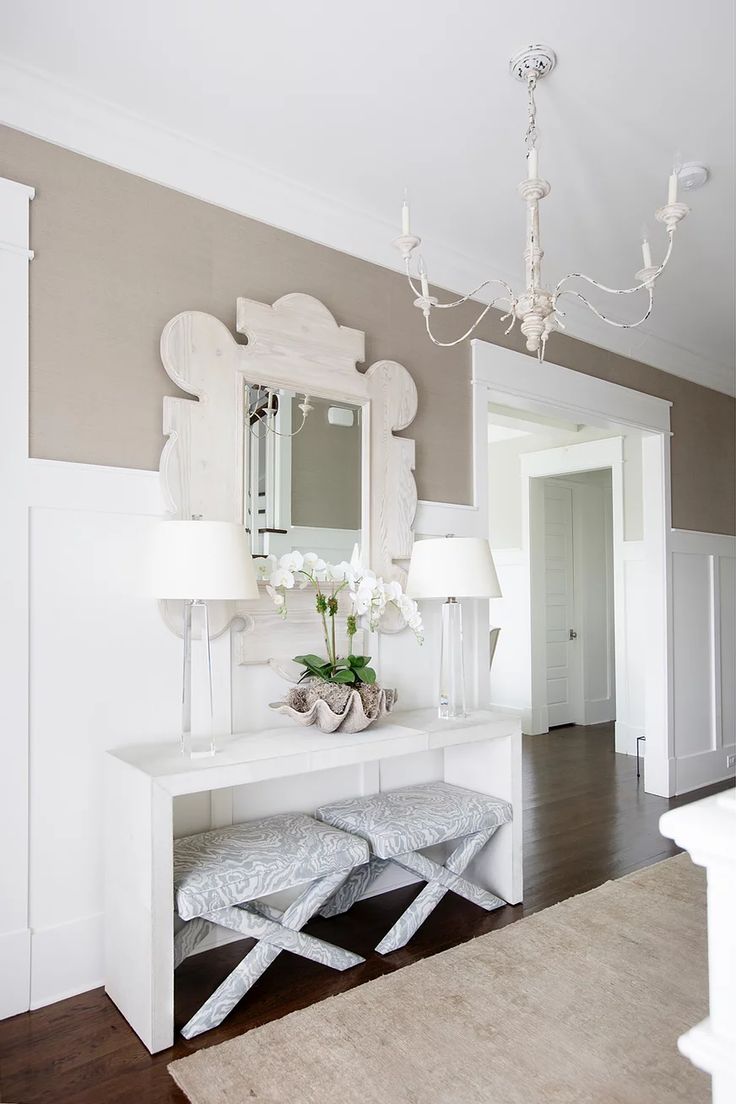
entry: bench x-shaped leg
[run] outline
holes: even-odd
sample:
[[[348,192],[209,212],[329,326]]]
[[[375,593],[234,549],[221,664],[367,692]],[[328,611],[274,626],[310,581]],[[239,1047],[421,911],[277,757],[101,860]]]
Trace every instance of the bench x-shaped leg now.
[[[184,925],[176,934],[174,941],[174,970],[178,967],[184,959],[191,955],[199,944],[211,929],[212,925],[210,921],[201,917],[197,917],[187,921]]]
[[[324,917],[331,917],[347,911],[358,898],[362,896],[379,874],[390,865],[391,860],[383,859],[373,856],[370,861],[354,869],[344,883],[326,903],[320,911],[320,915]]]
[[[386,954],[404,946],[449,890],[490,911],[506,904],[503,900],[480,888],[460,876],[470,862],[486,843],[496,830],[496,826],[466,837],[449,857],[443,867],[418,852],[411,852],[394,857],[392,861],[407,870],[418,875],[428,883],[418,896],[376,947],[377,953]]]
[[[305,934],[300,930],[345,880],[349,872],[341,871],[326,876],[312,883],[283,913],[260,902],[238,907],[230,907],[208,913],[199,919],[218,923],[258,939],[258,944],[250,951],[182,1029],[184,1038],[191,1038],[219,1024],[224,1019],[284,948],[339,970],[344,970],[365,960],[361,957]]]

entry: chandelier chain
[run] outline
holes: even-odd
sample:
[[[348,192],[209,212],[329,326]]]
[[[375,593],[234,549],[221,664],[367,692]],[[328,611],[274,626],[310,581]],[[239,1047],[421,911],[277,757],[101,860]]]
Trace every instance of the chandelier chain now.
[[[535,148],[537,139],[536,122],[536,105],[534,92],[536,87],[537,80],[536,73],[531,72],[528,77],[527,83],[528,97],[528,123],[525,135],[525,144],[528,151]]]

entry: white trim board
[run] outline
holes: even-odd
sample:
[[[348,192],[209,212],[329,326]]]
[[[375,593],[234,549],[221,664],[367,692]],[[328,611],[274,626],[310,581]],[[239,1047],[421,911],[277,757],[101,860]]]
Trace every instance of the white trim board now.
[[[0,834],[4,842],[0,855],[0,966],[0,1018],[27,1009],[30,995],[30,966],[28,798],[29,750],[28,746],[29,710],[28,680],[29,668],[28,566],[29,547],[25,460],[28,454],[28,328],[29,206],[34,190],[21,183],[0,179],[0,240],[8,246],[0,251],[0,335],[3,370],[3,401],[0,405],[0,465],[4,495],[4,530],[0,548],[0,578],[4,623],[0,641],[0,669],[2,673],[4,718],[3,765],[0,775]]]
[[[395,271],[403,271],[403,263],[390,243],[398,231],[394,222],[375,211],[360,209],[233,155],[146,120],[111,103],[82,93],[38,70],[18,65],[8,58],[0,58],[0,119],[7,125],[189,195]],[[736,394],[736,381],[729,365],[705,359],[699,351],[686,349],[640,326],[637,332],[646,336],[647,363],[681,377],[728,394]],[[462,294],[493,275],[514,282],[492,258],[466,255],[434,237],[432,242],[433,276],[438,286]],[[573,301],[566,309],[569,335],[632,359],[629,331],[604,325]]]
[[[674,741],[676,772],[676,793],[682,793],[721,779],[734,778],[736,771],[728,765],[728,757],[736,754],[736,686],[732,675],[736,665],[736,537],[675,530],[672,534],[674,706]]]

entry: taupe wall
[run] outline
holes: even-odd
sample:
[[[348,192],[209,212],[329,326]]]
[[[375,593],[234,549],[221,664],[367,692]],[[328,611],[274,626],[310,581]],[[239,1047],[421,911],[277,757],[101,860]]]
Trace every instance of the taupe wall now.
[[[166,320],[184,309],[212,312],[233,328],[236,296],[243,295],[269,302],[295,289],[313,294],[325,303],[340,323],[366,331],[367,364],[384,357],[404,362],[418,385],[420,410],[410,432],[417,444],[417,482],[420,497],[437,501],[470,501],[470,347],[440,350],[429,344],[400,275],[212,206],[12,130],[0,127],[0,174],[33,185],[38,193],[32,205],[32,243],[37,255],[31,267],[31,447],[33,456],[150,469],[157,467],[161,444],[161,398],[174,391],[159,362],[158,339]],[[549,343],[548,360],[672,400],[673,524],[677,527],[724,533],[736,533],[734,497],[734,400],[658,370],[558,335]],[[489,317],[477,336],[518,349],[518,333],[504,339],[496,319]]]

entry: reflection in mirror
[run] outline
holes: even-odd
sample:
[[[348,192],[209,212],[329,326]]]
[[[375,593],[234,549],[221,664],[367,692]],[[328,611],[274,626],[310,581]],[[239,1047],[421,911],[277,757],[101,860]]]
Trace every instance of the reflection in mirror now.
[[[245,514],[253,555],[283,554],[292,550],[313,551],[331,563],[349,559],[355,543],[361,544],[361,410],[359,406],[248,384],[246,388],[247,433],[244,438]]]

